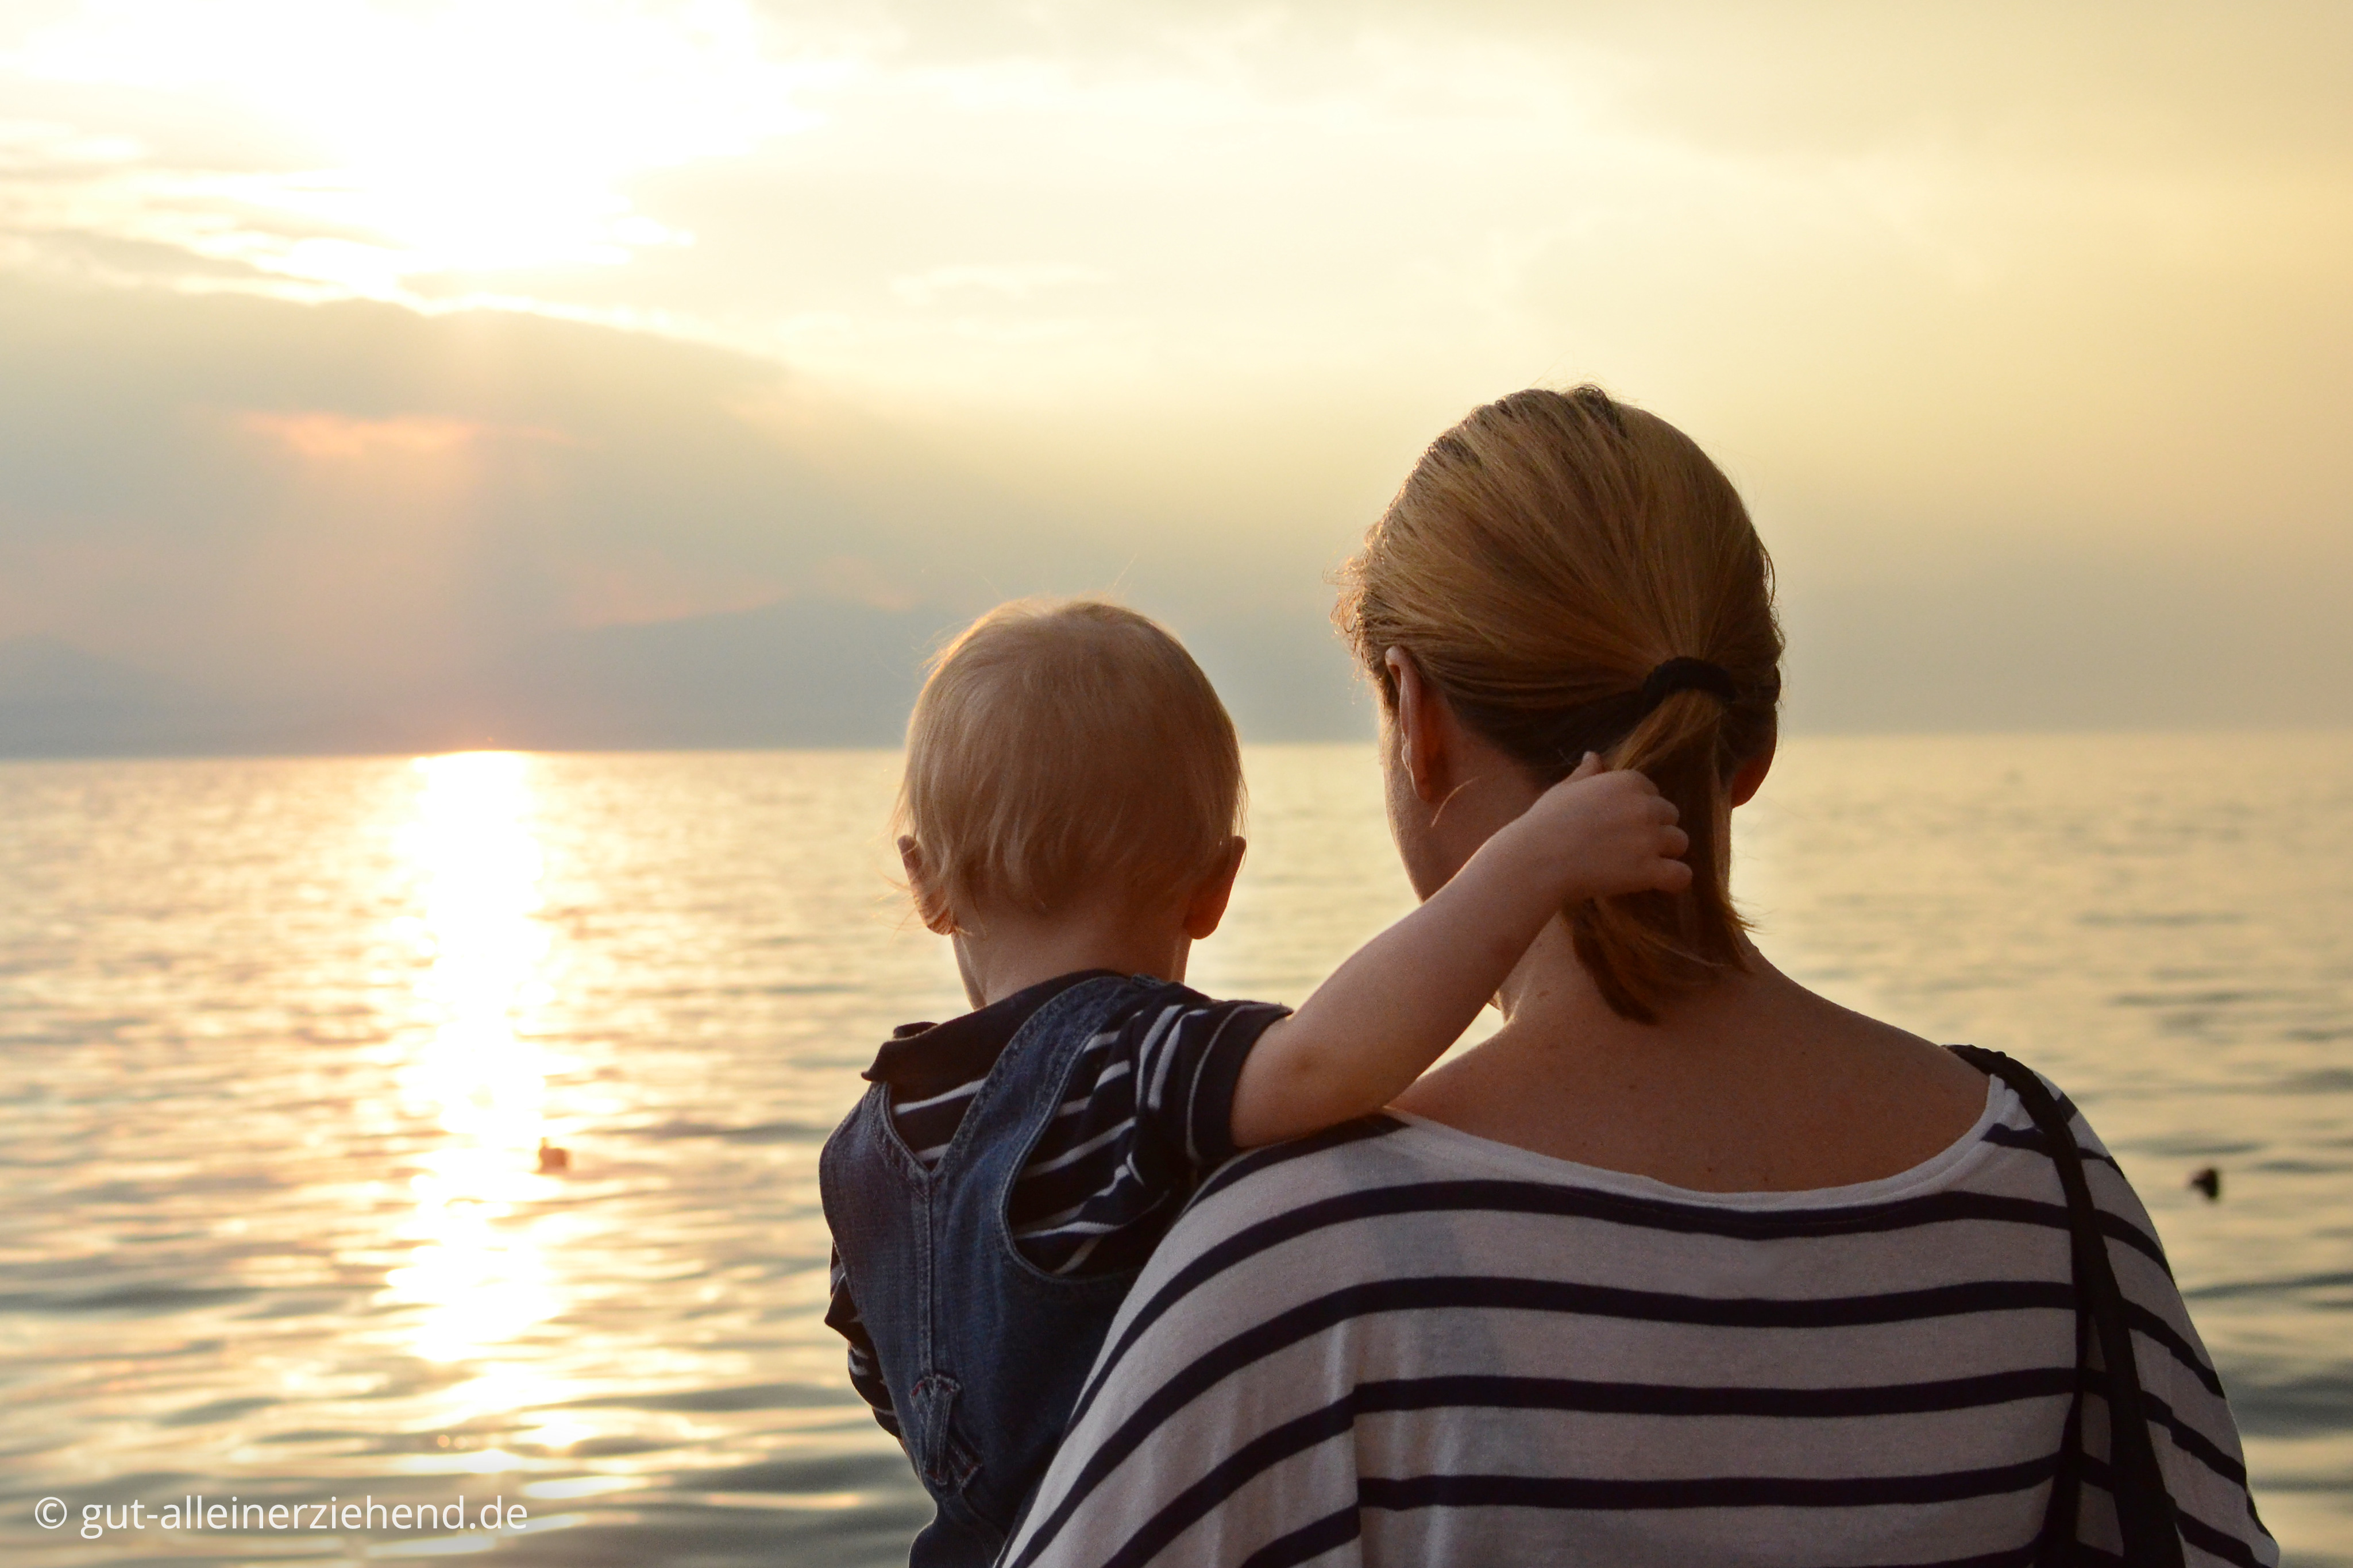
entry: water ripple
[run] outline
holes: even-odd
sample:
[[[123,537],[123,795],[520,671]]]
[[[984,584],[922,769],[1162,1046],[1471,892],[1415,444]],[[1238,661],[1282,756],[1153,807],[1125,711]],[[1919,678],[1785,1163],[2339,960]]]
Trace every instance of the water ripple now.
[[[489,1553],[519,1564],[892,1563],[926,1512],[902,1455],[849,1393],[823,1312],[827,1242],[815,1193],[816,1145],[864,1087],[857,1075],[893,1024],[959,1010],[953,966],[894,904],[883,825],[897,760],[882,752],[7,764],[0,773],[0,1374],[14,1418],[0,1434],[0,1558],[31,1566]],[[2341,738],[1792,741],[1736,836],[1742,884],[1769,955],[1834,994],[1932,1037],[1993,1043],[2052,1072],[2085,1104],[2147,1200],[2248,1430],[2253,1474],[2294,1561],[2353,1560],[2353,745]],[[1297,1001],[1338,957],[1407,905],[1365,748],[1253,749],[1251,855],[1223,932],[1195,958],[1206,989]],[[365,1531],[350,1543],[251,1533],[121,1533],[90,1542],[31,1529],[31,1500],[54,1492],[75,1503],[207,1498],[526,1505],[526,1531]],[[2184,1184],[2200,1163],[2224,1167],[2223,1201],[2208,1205]],[[539,1139],[569,1151],[568,1171],[539,1173]]]

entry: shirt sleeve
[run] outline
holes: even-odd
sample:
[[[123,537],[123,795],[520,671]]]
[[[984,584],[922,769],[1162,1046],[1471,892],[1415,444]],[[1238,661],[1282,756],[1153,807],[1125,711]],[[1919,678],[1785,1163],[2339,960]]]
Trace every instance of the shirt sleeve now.
[[[1180,990],[1157,1005],[1142,1010],[1124,1026],[1123,1044],[1134,1067],[1139,1141],[1157,1144],[1170,1161],[1193,1178],[1208,1173],[1238,1152],[1230,1134],[1232,1104],[1241,1068],[1266,1027],[1290,1012],[1279,1005],[1243,1001],[1214,1002]]]
[[[1008,1206],[1008,1217],[1022,1255],[1048,1272],[1074,1275],[1113,1272],[1140,1265],[1204,1174],[1234,1154],[1230,1110],[1240,1068],[1263,1030],[1289,1010],[1273,1004],[1211,1000],[1179,985],[1155,988],[1113,1016],[1086,1047],[1069,1080],[1065,1100],[1028,1159]]]
[[[836,1248],[830,1261],[829,1302],[824,1321],[848,1341],[848,1368],[853,1390],[870,1405],[879,1424],[892,1436],[904,1440],[870,1335],[863,1325],[850,1290],[846,1269]]]

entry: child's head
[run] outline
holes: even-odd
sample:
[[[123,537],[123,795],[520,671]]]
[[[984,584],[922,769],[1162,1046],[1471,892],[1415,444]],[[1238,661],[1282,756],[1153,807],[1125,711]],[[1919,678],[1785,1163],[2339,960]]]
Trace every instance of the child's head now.
[[[913,841],[923,869],[915,889],[920,916],[937,931],[977,930],[991,909],[1045,915],[1114,894],[1139,903],[1184,896],[1229,855],[1243,806],[1239,746],[1230,720],[1204,673],[1170,633],[1142,615],[1104,603],[1014,601],[986,614],[937,656],[913,710],[895,823]]]

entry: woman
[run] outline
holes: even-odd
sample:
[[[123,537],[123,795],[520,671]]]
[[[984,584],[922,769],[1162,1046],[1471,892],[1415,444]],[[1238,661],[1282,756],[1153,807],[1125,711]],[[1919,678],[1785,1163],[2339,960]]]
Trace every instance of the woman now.
[[[2099,1233],[2125,1305],[2099,1321],[2130,1351],[2153,1440],[2107,1464],[2107,1381],[2089,1307],[2081,1319],[2058,1140],[2042,1137],[2017,1089],[1923,1039],[1841,1007],[1778,973],[1748,941],[1727,892],[1729,814],[1763,784],[1773,756],[1780,652],[1767,557],[1729,482],[1680,431],[1590,389],[1525,392],[1476,411],[1429,449],[1348,571],[1340,618],[1380,693],[1389,819],[1410,880],[1425,898],[1588,748],[1652,775],[1692,835],[1693,889],[1572,908],[1525,956],[1500,994],[1502,1029],[1407,1092],[1391,1116],[1239,1160],[1212,1179],[1132,1290],[1057,1458],[1003,1562],[1010,1564],[2031,1563],[2042,1531],[2119,1548],[2113,1488],[2161,1471],[2162,1560],[2274,1564],[2278,1552],[2254,1516],[2233,1421],[2138,1201],[2079,1118],[2085,1258]]]

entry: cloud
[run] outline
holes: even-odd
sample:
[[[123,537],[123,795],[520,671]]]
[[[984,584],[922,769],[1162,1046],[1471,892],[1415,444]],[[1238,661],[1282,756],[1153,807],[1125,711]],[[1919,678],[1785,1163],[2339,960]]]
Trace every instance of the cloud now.
[[[364,461],[373,458],[413,459],[449,452],[491,436],[562,443],[567,438],[555,432],[488,426],[480,422],[441,417],[410,416],[369,419],[316,411],[297,413],[246,412],[235,420],[244,429],[275,442],[301,457],[317,461]]]
[[[933,638],[999,597],[1115,588],[1146,542],[1112,520],[1075,517],[959,467],[906,431],[816,393],[765,361],[601,328],[496,312],[434,317],[364,302],[313,307],[260,299],[76,289],[0,280],[0,348],[19,369],[0,397],[0,645],[55,648],[133,670],[169,671],[183,699],[168,715],[143,699],[107,720],[39,718],[54,693],[25,695],[11,715],[18,749],[60,744],[259,747],[457,743],[483,728],[550,744],[751,743],[764,738],[886,741],[898,732],[915,669]],[[1205,649],[1282,647],[1290,662],[1240,664],[1241,683],[1345,693],[1310,572],[1272,622],[1231,593],[1201,599],[1165,573],[1129,584],[1144,606],[1206,630]],[[836,668],[835,688],[795,706],[773,689],[809,665]],[[1245,697],[1238,705],[1297,731],[1298,705]],[[849,639],[832,664],[806,639],[820,625]],[[615,663],[631,647],[656,661],[640,679]],[[1314,733],[1358,723],[1343,703]]]
[[[1103,275],[1096,269],[1065,262],[991,266],[957,265],[934,268],[925,272],[891,279],[890,289],[895,299],[919,308],[973,295],[1024,301],[1042,290],[1101,280]]]
[[[770,58],[754,13],[723,0],[670,5],[570,5],[532,0],[484,8],[375,4],[363,0],[233,0],[195,9],[155,0],[108,0],[23,30],[0,57],[0,81],[69,110],[103,104],[132,127],[97,134],[69,122],[30,121],[0,128],[0,213],[26,258],[60,268],[136,246],[153,275],[305,300],[357,297],[419,302],[478,293],[481,277],[528,268],[613,267],[650,247],[691,245],[692,236],[635,209],[624,185],[641,172],[744,153],[816,122],[797,99],[826,68]]]
[[[350,679],[559,625],[575,611],[582,576],[657,554],[684,577],[760,574],[787,582],[808,563],[838,553],[845,531],[888,537],[892,525],[775,437],[728,413],[729,402],[778,383],[775,366],[652,339],[515,316],[427,318],[380,305],[307,307],[260,300],[46,289],[18,284],[0,289],[0,332],[19,372],[0,395],[0,446],[10,479],[0,497],[0,542],[12,584],[42,585],[0,602],[0,631],[41,632],[223,681]]]
[[[406,690],[507,668],[533,640],[825,603],[945,621],[1012,595],[1113,587],[1221,650],[1252,723],[1307,733],[1328,710],[1360,726],[1324,626],[1324,582],[1430,437],[1471,405],[1524,384],[1597,379],[1688,427],[1743,486],[1785,572],[1797,721],[1811,727],[2215,722],[2348,715],[2344,617],[2314,585],[2342,580],[2353,482],[2332,455],[2353,402],[2353,141],[2333,68],[2353,23],[2336,8],[2202,9],[1519,5],[800,3],[498,7],[237,4],[207,12],[90,0],[0,32],[0,636],[44,636],[226,693]]]

